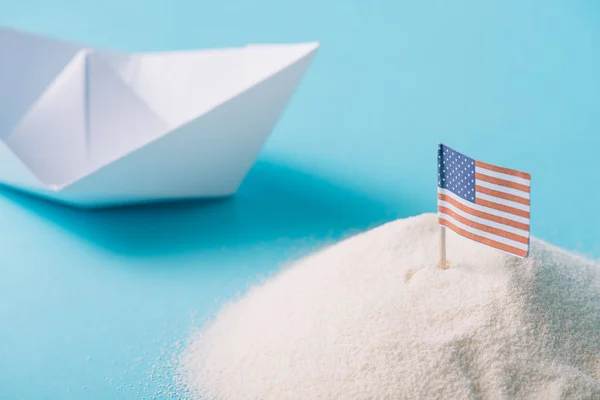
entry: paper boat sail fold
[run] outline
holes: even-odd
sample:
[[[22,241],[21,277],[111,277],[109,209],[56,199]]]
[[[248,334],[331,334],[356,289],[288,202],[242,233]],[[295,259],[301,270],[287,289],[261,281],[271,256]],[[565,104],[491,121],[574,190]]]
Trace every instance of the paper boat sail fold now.
[[[250,45],[238,48],[130,54],[94,49],[0,27],[0,53],[7,55],[0,64],[0,183],[58,201],[82,207],[96,207],[141,202],[231,195],[237,190],[309,66],[319,43],[280,45]]]

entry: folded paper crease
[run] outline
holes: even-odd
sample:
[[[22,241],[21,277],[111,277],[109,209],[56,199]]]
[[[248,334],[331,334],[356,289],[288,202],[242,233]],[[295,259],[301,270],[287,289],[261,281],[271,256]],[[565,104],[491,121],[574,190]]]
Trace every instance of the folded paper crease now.
[[[282,45],[250,45],[238,48],[128,54],[82,46],[0,27],[0,52],[10,55],[0,67],[0,107],[7,106],[0,113],[0,183],[71,204],[88,207],[179,198],[224,196],[234,193],[257,156],[261,148],[307,69],[317,48],[317,43]]]

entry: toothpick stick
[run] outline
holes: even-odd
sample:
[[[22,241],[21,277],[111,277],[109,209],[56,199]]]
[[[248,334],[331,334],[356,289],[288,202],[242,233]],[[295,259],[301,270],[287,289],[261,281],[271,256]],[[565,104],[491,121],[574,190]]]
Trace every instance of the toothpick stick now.
[[[442,269],[448,269],[449,265],[447,264],[446,255],[446,229],[444,226],[440,226],[441,230],[440,231],[440,260],[438,266]]]

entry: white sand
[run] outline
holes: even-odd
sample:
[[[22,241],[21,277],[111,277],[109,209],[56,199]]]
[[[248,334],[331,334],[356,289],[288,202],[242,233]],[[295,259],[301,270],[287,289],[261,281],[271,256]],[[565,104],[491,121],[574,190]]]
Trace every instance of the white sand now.
[[[452,267],[449,271],[436,268],[439,229],[434,214],[393,222],[347,240],[300,261],[222,310],[213,322],[198,335],[182,358],[182,375],[193,397],[223,400],[270,399],[560,399],[600,399],[600,265],[570,254],[533,239],[531,257],[523,261],[448,233],[448,257]]]

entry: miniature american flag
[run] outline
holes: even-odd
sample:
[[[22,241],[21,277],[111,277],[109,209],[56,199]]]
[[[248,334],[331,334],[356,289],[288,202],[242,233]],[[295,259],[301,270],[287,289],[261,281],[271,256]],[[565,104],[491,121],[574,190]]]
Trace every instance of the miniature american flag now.
[[[485,163],[472,159],[440,143],[438,149],[438,215],[439,223],[461,235],[473,240],[523,258],[527,256],[529,248],[530,226],[530,174]]]

